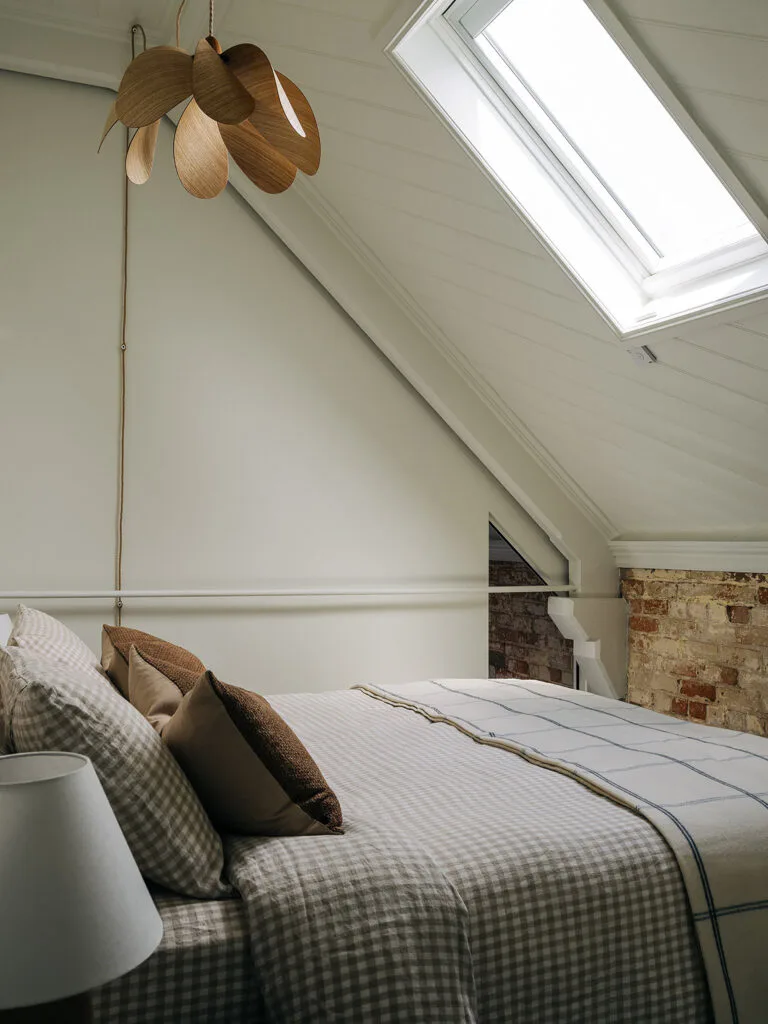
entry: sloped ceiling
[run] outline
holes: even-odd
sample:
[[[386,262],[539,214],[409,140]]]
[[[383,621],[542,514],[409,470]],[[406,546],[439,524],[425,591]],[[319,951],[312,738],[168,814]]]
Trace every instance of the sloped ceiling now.
[[[647,341],[659,361],[651,367],[636,367],[598,314],[384,55],[385,28],[400,6],[390,0],[232,0],[218,4],[217,34],[222,40],[253,39],[306,91],[319,118],[324,150],[322,166],[311,187],[324,213],[394,288],[487,401],[520,420],[600,515],[610,536],[626,538],[768,538],[768,315],[746,305],[716,324],[699,322]],[[762,205],[768,207],[768,4],[738,0],[613,0],[613,8]],[[26,11],[99,23],[112,30],[121,16],[126,28],[142,6],[158,35],[168,35],[175,4],[143,3],[134,10],[116,0],[25,0]]]

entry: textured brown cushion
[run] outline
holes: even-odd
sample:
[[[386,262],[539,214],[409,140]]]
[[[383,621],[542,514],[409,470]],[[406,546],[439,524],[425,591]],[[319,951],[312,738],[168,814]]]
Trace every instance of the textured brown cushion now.
[[[294,732],[263,696],[220,682],[211,672],[204,672],[162,730],[162,736],[192,784],[215,825],[223,831],[247,835],[305,835],[341,832],[342,814],[339,803],[316,764]],[[142,685],[136,675],[136,687]]]
[[[129,650],[129,699],[132,705],[146,718],[159,734],[182,702],[183,695],[178,686],[141,656],[134,644]]]
[[[135,629],[104,624],[102,632],[102,665],[108,676],[125,697],[129,699],[129,678],[128,663],[130,647],[136,645],[143,659],[172,681],[184,693],[191,689],[206,667],[198,658],[185,649],[147,633]]]

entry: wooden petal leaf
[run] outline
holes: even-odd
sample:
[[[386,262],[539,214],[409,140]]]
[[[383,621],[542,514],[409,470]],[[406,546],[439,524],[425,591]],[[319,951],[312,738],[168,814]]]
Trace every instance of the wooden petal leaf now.
[[[255,109],[248,120],[264,138],[288,160],[306,173],[313,174],[318,168],[320,156],[319,135],[314,117],[306,99],[294,84],[282,76],[278,79],[265,53],[255,45],[246,43],[233,46],[223,53],[222,58],[253,96],[256,102]],[[292,95],[296,98],[302,110],[296,110]],[[284,100],[280,95],[278,80],[284,91]],[[296,130],[292,121],[303,130],[303,134]],[[284,85],[289,82],[290,92]]]
[[[116,111],[116,103],[113,102],[108,113],[101,138],[98,147],[97,152],[99,152],[107,136],[116,123],[120,120]]]
[[[120,85],[116,107],[117,114],[122,122],[131,127],[141,127],[153,123],[192,93],[193,80],[192,67],[192,57],[183,50],[168,46],[159,46],[147,50],[137,56],[127,68]]]
[[[276,76],[297,116],[304,132],[305,137],[300,145],[302,161],[295,160],[300,170],[309,175],[315,174],[319,166],[321,155],[321,146],[318,125],[310,104],[301,90],[290,79],[276,71]]]
[[[228,176],[228,155],[216,122],[209,118],[192,98],[182,114],[177,126],[174,139],[174,160],[179,179],[189,193],[198,198],[214,198],[226,187]]]
[[[140,185],[149,180],[153,166],[156,145],[160,123],[159,119],[150,125],[139,128],[136,132],[128,149],[126,160],[126,173],[129,179],[135,184]]]
[[[232,72],[206,39],[201,39],[196,49],[193,65],[193,89],[194,97],[202,111],[215,121],[227,124],[238,124],[248,118],[254,109],[254,99],[245,87]]]
[[[223,124],[219,125],[221,136],[232,157],[240,168],[258,188],[268,193],[275,194],[285,191],[294,182],[297,168],[268,143],[264,138],[250,123],[246,123],[237,126]]]

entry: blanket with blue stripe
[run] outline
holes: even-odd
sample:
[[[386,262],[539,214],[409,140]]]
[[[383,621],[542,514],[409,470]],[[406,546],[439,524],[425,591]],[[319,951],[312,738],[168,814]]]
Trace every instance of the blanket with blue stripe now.
[[[456,727],[476,741],[506,748],[548,769],[562,772],[645,817],[664,837],[679,862],[701,946],[717,1024],[766,1024],[768,1015],[768,740],[757,736],[678,721],[643,708],[543,682],[515,680],[470,680],[440,679],[401,685],[357,687],[373,697],[418,712],[433,721]]]

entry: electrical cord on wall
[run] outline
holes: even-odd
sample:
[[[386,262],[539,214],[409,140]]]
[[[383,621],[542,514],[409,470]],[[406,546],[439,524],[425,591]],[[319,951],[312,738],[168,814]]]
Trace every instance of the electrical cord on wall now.
[[[122,590],[123,570],[124,511],[125,481],[127,345],[127,320],[129,233],[129,178],[123,174],[124,189],[123,195],[122,250],[121,287],[121,319],[119,379],[120,383],[117,512],[114,586],[117,591]],[[136,55],[136,34],[141,33],[144,51],[147,45],[146,33],[140,24],[134,24],[131,28],[131,48],[132,60]],[[123,602],[119,596],[115,601],[114,616],[116,625],[121,625]],[[125,138],[125,146],[126,156],[130,142],[130,130],[126,127]]]

